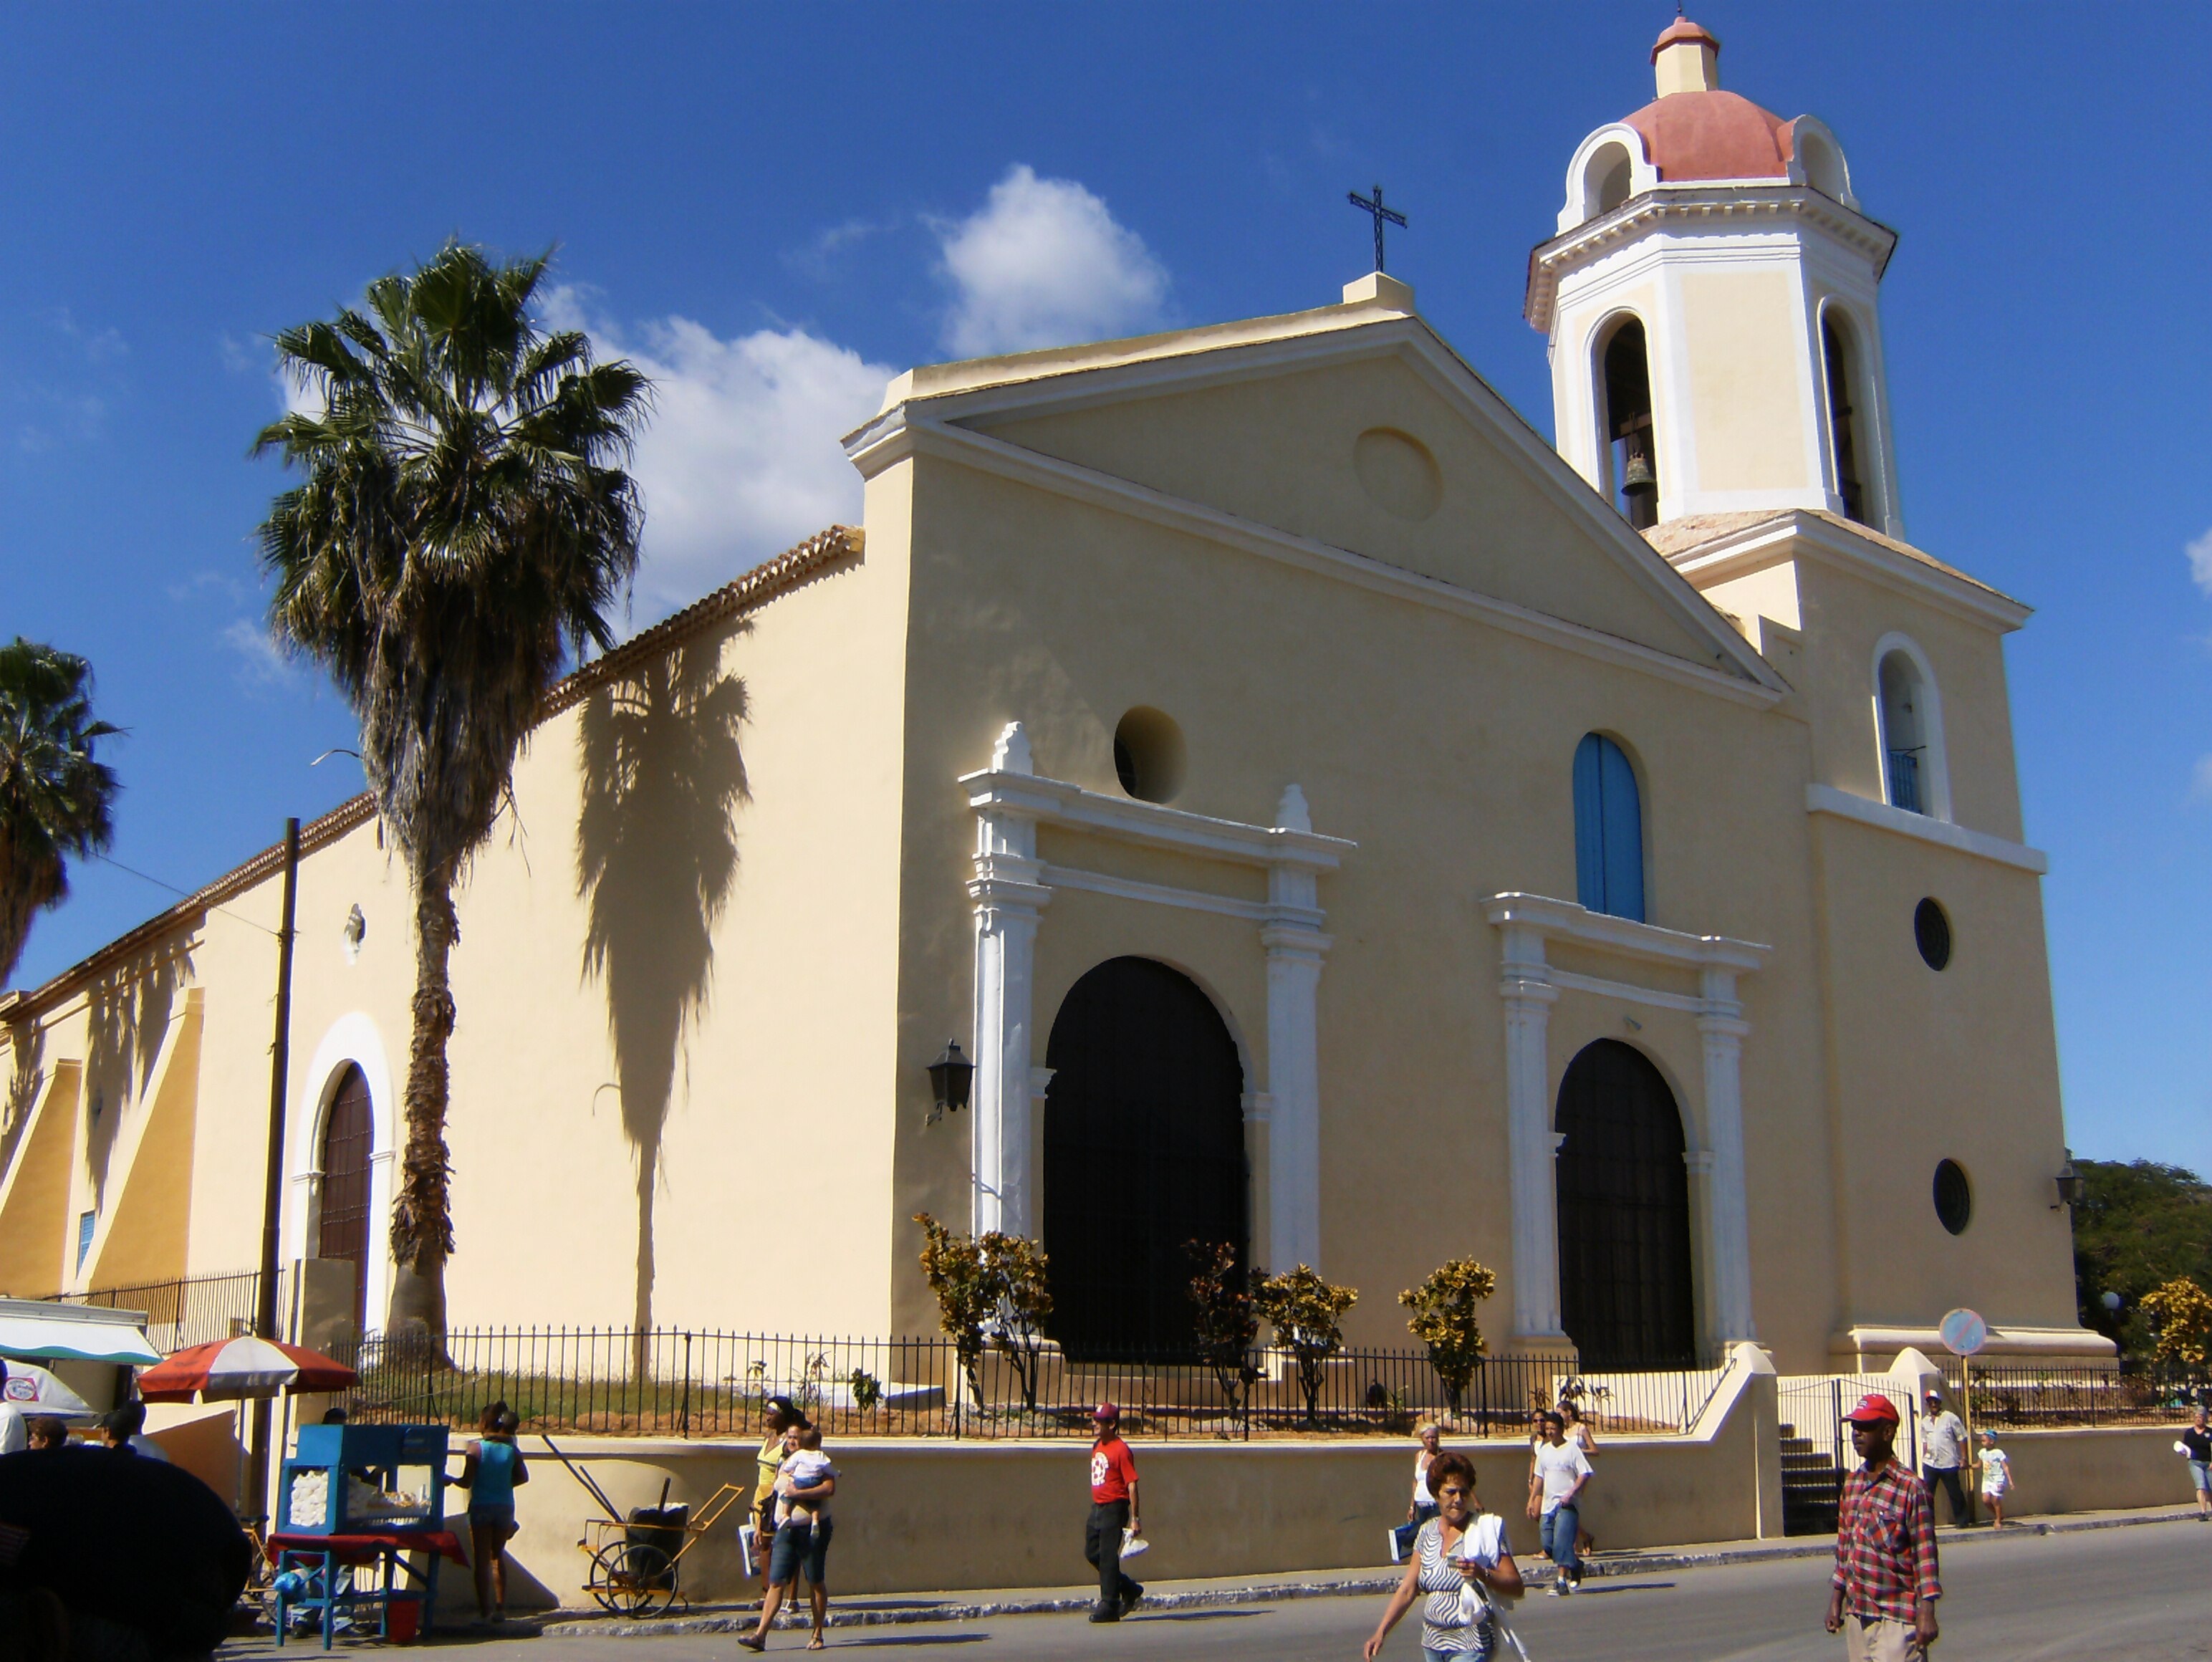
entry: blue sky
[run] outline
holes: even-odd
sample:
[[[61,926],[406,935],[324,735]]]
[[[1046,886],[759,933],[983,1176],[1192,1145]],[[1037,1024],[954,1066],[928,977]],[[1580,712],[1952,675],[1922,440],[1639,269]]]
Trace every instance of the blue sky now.
[[[1670,6],[1252,5],[52,7],[0,13],[0,625],[91,657],[124,782],[115,860],[180,886],[201,882],[360,788],[351,763],[307,764],[353,731],[343,703],[264,646],[251,534],[283,476],[245,453],[277,405],[266,335],[333,308],[454,232],[506,251],[559,246],[560,307],[660,375],[663,414],[639,462],[653,516],[634,622],[644,623],[826,521],[855,513],[859,493],[834,444],[899,367],[981,350],[1295,309],[1328,301],[1370,264],[1367,226],[1343,198],[1379,179],[1413,216],[1390,257],[1442,333],[1544,431],[1551,429],[1543,343],[1519,318],[1527,253],[1552,227],[1572,146],[1652,95],[1647,52]],[[2212,884],[2212,442],[2203,415],[2212,354],[2203,96],[2212,10],[2178,6],[1759,6],[1726,0],[1693,9],[1723,40],[1723,83],[1784,114],[1819,113],[1841,137],[1866,210],[1901,231],[1883,312],[1911,539],[2039,608],[2008,654],[2029,838],[2053,856],[2045,891],[2069,1122],[2077,1153],[2212,1165],[2205,992]],[[167,903],[160,887],[97,863],[77,871],[75,899],[37,922],[17,981],[40,981]]]

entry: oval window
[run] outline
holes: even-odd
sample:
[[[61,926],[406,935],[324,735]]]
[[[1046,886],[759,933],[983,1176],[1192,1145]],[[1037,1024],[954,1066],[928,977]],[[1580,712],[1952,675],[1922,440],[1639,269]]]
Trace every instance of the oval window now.
[[[1919,901],[1914,914],[1913,925],[1917,946],[1924,962],[1933,970],[1940,971],[1947,967],[1952,951],[1952,935],[1948,916],[1942,906],[1931,898]]]
[[[1933,1188],[1934,1204],[1939,1220],[1951,1234],[1962,1234],[1971,1221],[1972,1204],[1971,1188],[1965,1171],[1956,1161],[1945,1158],[1936,1168]]]
[[[1118,781],[1126,793],[1135,799],[1160,803],[1169,801],[1178,793],[1184,778],[1186,752],[1182,730],[1171,718],[1158,709],[1140,706],[1129,709],[1116,726],[1113,744],[1114,761]]]

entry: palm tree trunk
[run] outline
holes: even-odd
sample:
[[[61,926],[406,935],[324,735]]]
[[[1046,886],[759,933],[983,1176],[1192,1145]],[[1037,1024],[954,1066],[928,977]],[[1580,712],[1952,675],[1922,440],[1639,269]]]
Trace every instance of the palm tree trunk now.
[[[451,1095],[447,1048],[456,1021],[447,961],[459,931],[451,894],[454,868],[447,863],[418,877],[416,921],[417,979],[412,1003],[412,1030],[409,1069],[404,1096],[406,1136],[390,1234],[394,1275],[386,1323],[387,1336],[422,1333],[441,1351],[447,1326],[443,1268],[453,1245],[449,1198],[450,1157],[443,1132]]]

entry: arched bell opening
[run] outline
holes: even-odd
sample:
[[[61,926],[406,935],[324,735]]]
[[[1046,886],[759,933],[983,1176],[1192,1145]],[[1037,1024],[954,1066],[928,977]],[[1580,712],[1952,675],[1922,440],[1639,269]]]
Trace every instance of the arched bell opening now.
[[[1646,333],[1641,320],[1631,315],[1621,320],[1607,336],[1599,357],[1602,401],[1601,434],[1608,468],[1608,494],[1632,526],[1642,531],[1658,523],[1659,484],[1652,394]]]

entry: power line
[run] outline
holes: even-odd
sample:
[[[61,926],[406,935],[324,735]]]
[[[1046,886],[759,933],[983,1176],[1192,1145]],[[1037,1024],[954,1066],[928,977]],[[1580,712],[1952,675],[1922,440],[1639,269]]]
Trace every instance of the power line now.
[[[183,889],[115,860],[108,855],[95,852],[93,857],[100,861],[183,898],[191,898],[195,892]],[[276,939],[281,939],[279,932],[219,905],[212,905],[208,909]]]

